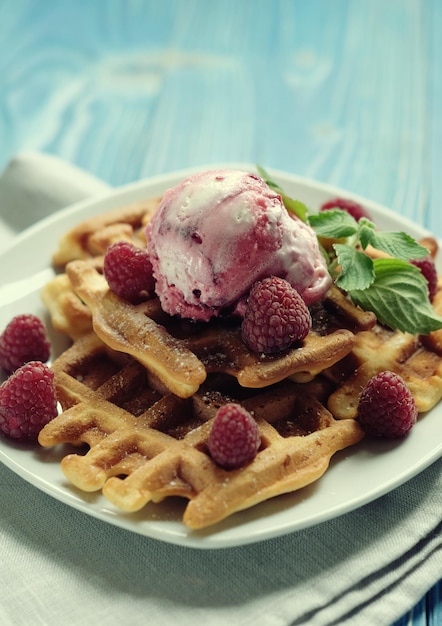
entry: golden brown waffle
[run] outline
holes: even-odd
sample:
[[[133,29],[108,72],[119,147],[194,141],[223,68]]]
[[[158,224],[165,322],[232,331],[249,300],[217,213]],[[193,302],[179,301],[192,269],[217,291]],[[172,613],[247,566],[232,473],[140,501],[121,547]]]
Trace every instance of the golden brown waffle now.
[[[192,529],[207,527],[241,510],[280,494],[294,491],[314,482],[326,471],[331,457],[338,451],[362,440],[363,432],[355,420],[336,421],[318,398],[325,400],[328,392],[327,385],[301,384],[284,381],[264,390],[245,390],[230,376],[211,375],[192,398],[184,399],[166,392],[137,360],[111,350],[93,333],[79,340],[56,360],[53,366],[59,398],[64,411],[40,431],[39,443],[46,447],[67,443],[77,446],[84,444],[90,448],[65,456],[60,467],[72,484],[86,492],[101,491],[119,509],[131,512],[142,509],[148,502],[158,502],[169,496],[178,496],[188,500],[182,522]],[[253,413],[261,433],[261,446],[255,459],[245,467],[235,470],[224,470],[213,462],[207,449],[207,440],[213,418],[219,406],[228,401],[239,401]]]
[[[53,264],[57,267],[63,267],[70,261],[77,259],[85,259],[103,255],[110,244],[119,240],[129,240],[141,246],[147,245],[144,231],[146,225],[159,203],[159,198],[152,198],[110,211],[104,213],[84,221],[69,231],[59,240],[57,249],[53,256]]]
[[[328,407],[336,418],[356,418],[359,395],[370,378],[381,371],[390,370],[399,374],[407,384],[415,400],[419,412],[426,412],[435,406],[442,397],[442,331],[436,331],[427,336],[418,336],[400,332],[395,332],[377,323],[372,329],[357,334],[352,351],[340,362],[325,371],[324,375],[337,384],[338,388],[329,398]],[[442,280],[439,279],[438,289],[432,305],[438,314],[442,315]]]
[[[435,406],[442,397],[442,331],[436,331],[426,336],[417,336],[391,330],[376,323],[373,328],[357,334],[354,347],[350,354],[341,361],[325,371],[324,374],[339,386],[329,399],[328,407],[336,418],[356,418],[358,401],[360,393],[370,378],[379,372],[385,370],[391,370],[401,375],[407,384],[415,400],[419,412],[426,412]],[[436,312],[442,316],[442,277],[439,277],[437,290],[433,303]],[[427,247],[432,257],[436,257],[438,250],[437,241],[431,237],[420,240],[421,245]]]
[[[181,397],[189,397],[195,393],[206,378],[208,373],[221,372],[235,376],[242,386],[253,388],[266,387],[292,375],[302,382],[313,379],[319,372],[340,360],[352,349],[354,342],[354,332],[374,326],[375,318],[373,314],[363,312],[350,304],[337,289],[332,289],[323,302],[329,309],[317,308],[314,317],[314,328],[299,347],[295,347],[279,355],[265,356],[251,353],[242,341],[239,324],[235,321],[217,320],[210,323],[194,324],[174,319],[163,312],[156,298],[138,305],[129,304],[111,292],[104,277],[87,262],[75,261],[68,265],[67,272],[75,292],[86,304],[92,313],[94,331],[111,348],[131,355],[153,372],[171,392]]]
[[[140,247],[146,247],[145,226],[158,205],[160,199],[154,198],[109,211],[84,221],[69,231],[59,240],[57,249],[53,256],[53,264],[61,272],[65,269],[66,264],[72,260],[81,259],[86,260],[99,271],[102,271],[105,251],[113,242],[124,240],[129,241]],[[92,327],[92,315],[89,309],[73,290],[68,276],[64,273],[59,273],[42,288],[41,295],[42,301],[47,308],[54,328],[74,340],[91,331]]]
[[[42,302],[46,307],[50,316],[53,327],[58,331],[66,335],[73,340],[74,340],[92,331],[92,315],[90,310],[87,306],[77,295],[73,290],[70,280],[65,272],[56,276],[44,285],[40,293]]]
[[[103,255],[112,241],[126,239],[145,247],[144,228],[158,201],[150,201],[86,221],[63,238],[53,261],[66,269],[44,288],[42,295],[55,326],[76,341],[54,364],[57,389],[63,412],[42,430],[39,440],[44,447],[67,443],[88,448],[64,457],[61,467],[68,479],[82,491],[101,491],[118,508],[130,512],[173,495],[189,500],[182,521],[191,528],[205,528],[238,511],[277,495],[302,488],[320,478],[335,452],[358,442],[364,435],[355,419],[359,394],[371,375],[388,368],[401,374],[413,392],[419,411],[426,411],[442,398],[442,332],[423,338],[394,332],[376,324],[375,316],[356,307],[334,286],[322,301],[312,308],[313,328],[302,344],[278,356],[253,355],[242,343],[238,321],[219,319],[204,325],[168,317],[155,298],[135,306],[124,301],[111,292],[102,274]],[[210,459],[206,442],[216,410],[226,401],[238,401],[252,412],[260,429],[262,444],[256,458],[243,469],[225,471]],[[435,308],[442,313],[442,288],[435,298]]]
[[[442,328],[441,330],[435,331],[426,336],[421,337],[421,340],[425,348],[426,348],[442,357]],[[438,276],[438,280],[437,289],[436,293],[434,297],[433,304],[435,311],[440,315],[442,315],[442,276]]]

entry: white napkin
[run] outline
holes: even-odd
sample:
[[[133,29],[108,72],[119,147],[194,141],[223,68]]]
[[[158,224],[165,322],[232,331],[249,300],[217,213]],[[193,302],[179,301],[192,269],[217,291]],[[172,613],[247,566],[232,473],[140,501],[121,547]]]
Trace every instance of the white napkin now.
[[[413,607],[442,575],[442,463],[441,459],[411,481],[367,506],[328,522],[287,536],[237,548],[206,551],[179,547],[148,539],[102,522],[70,508],[42,493],[0,464],[0,520],[2,531],[0,547],[0,623],[19,625],[31,623],[50,625],[67,624],[168,624],[193,625],[199,620],[209,626],[223,624],[285,626],[289,625],[330,626],[334,624],[363,624],[390,625]],[[15,159],[0,179],[0,214],[9,232],[13,232],[47,213],[89,194],[103,191],[105,184],[52,157],[26,154]],[[11,207],[19,207],[20,217],[10,215]]]
[[[86,172],[52,155],[32,152],[23,152],[11,160],[0,177],[0,245],[9,241],[13,235],[21,231],[60,208],[67,206],[83,199],[109,190],[110,186]]]

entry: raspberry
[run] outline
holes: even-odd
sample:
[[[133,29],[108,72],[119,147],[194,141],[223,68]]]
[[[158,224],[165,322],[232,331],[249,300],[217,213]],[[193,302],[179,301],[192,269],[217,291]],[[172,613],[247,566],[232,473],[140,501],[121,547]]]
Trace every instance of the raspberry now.
[[[152,265],[147,251],[137,247],[131,243],[126,241],[118,241],[110,245],[104,257],[104,275],[108,283],[111,290],[120,297],[130,302],[135,304],[141,301],[153,293],[155,284],[153,276]]]
[[[363,217],[367,219],[372,220],[367,210],[363,206],[356,202],[348,199],[340,198],[336,198],[331,200],[330,200],[323,204],[320,209],[322,211],[333,209],[340,209],[345,211],[351,215],[354,219],[358,221]]]
[[[17,369],[0,387],[0,430],[7,436],[19,440],[35,439],[42,427],[57,415],[57,405],[55,389],[53,383],[54,375],[47,365],[38,361],[32,361]]]
[[[411,263],[420,269],[425,279],[427,280],[429,297],[430,301],[433,301],[435,295],[437,290],[437,284],[438,280],[436,267],[433,258],[429,255],[426,257],[412,260]]]
[[[244,342],[251,351],[268,354],[279,352],[304,339],[310,330],[312,322],[310,312],[298,292],[284,279],[276,277],[270,277],[257,282],[252,286],[247,303],[241,328],[242,337]]]
[[[237,403],[228,403],[219,409],[213,423],[208,440],[209,451],[214,461],[225,469],[232,469],[240,467],[251,461],[256,456],[260,443],[260,435],[256,421],[246,409]]]
[[[383,371],[372,377],[362,392],[358,403],[358,419],[364,429],[367,433],[378,437],[389,438],[398,438],[404,436],[412,427],[416,423],[418,411],[414,400],[404,380],[398,375],[390,371]]]
[[[23,314],[14,317],[8,324],[0,337],[0,367],[8,373],[12,372],[29,361],[37,360],[45,363],[49,359],[50,353],[50,344],[48,340],[45,326],[39,318],[31,314]]]

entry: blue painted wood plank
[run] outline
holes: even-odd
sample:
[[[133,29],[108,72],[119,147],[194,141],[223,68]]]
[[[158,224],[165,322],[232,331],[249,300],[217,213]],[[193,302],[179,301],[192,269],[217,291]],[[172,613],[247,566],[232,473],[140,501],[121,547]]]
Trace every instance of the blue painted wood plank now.
[[[49,19],[37,21],[35,36],[25,40],[21,65],[9,87],[12,94],[4,107],[4,118],[15,131],[3,160],[21,145],[56,152],[116,184],[169,169],[222,160],[256,161],[334,183],[378,200],[422,222],[426,165],[424,145],[425,107],[423,79],[427,72],[420,33],[426,5],[410,2],[408,12],[397,25],[397,10],[386,11],[384,2],[315,2],[308,3],[280,2],[268,22],[263,11],[252,24],[232,10],[233,3],[218,3],[209,16],[197,11],[198,3],[164,3],[176,11],[172,20],[170,12],[155,7],[140,17],[117,3],[118,11],[104,12],[97,39],[98,4],[84,21],[76,8],[63,2]],[[55,29],[59,15],[76,29]],[[210,23],[225,23],[225,29],[211,30]],[[340,19],[333,19],[338,4]],[[82,35],[81,47],[74,33]],[[371,44],[376,39],[377,55]],[[271,54],[276,41],[277,54]],[[227,40],[219,33],[228,32]]]

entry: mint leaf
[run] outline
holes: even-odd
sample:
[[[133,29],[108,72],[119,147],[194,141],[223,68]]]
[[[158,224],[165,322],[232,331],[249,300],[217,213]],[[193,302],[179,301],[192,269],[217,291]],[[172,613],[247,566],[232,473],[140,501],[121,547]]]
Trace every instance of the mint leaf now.
[[[429,255],[428,249],[417,243],[409,234],[402,232],[392,233],[379,231],[381,232],[373,232],[371,239],[369,243],[374,247],[398,259],[407,260],[422,258]]]
[[[426,334],[442,328],[442,318],[436,314],[429,300],[427,283],[420,270],[406,261],[390,258],[385,259],[374,259],[373,266],[375,277],[369,288],[352,290],[349,294],[354,303],[366,310],[370,310],[375,313],[379,321],[393,329],[414,334]]]
[[[333,238],[338,239],[350,237],[358,232],[358,223],[353,217],[343,210],[337,209],[331,209],[315,214],[309,215],[309,224],[314,230],[317,236],[327,238]]]
[[[272,189],[278,193],[283,193],[283,191],[281,187],[272,179],[267,171],[261,166],[257,164],[256,167],[258,173],[267,185]]]
[[[338,263],[341,269],[341,273],[335,281],[340,288],[346,291],[351,291],[355,289],[360,290],[366,289],[373,283],[375,276],[373,265],[373,260],[364,253],[357,250],[349,246],[341,244],[335,244],[334,248],[336,252]]]
[[[374,228],[374,224],[366,220],[362,221],[362,219],[359,223],[359,238],[361,246],[365,250],[369,244],[374,246],[375,237],[376,239],[376,234]]]
[[[274,181],[262,166],[257,165],[256,167],[259,174],[266,184],[280,195],[286,209],[295,215],[304,222],[307,222],[308,213],[309,213],[307,206],[299,200],[295,200],[286,195],[282,188]]]
[[[429,254],[427,250],[406,233],[378,231],[373,223],[365,217],[357,221],[347,212],[341,209],[333,209],[310,215],[306,206],[297,201],[287,197],[279,186],[269,176],[262,167],[257,166],[258,171],[267,184],[280,194],[287,209],[297,215],[311,226],[319,239],[319,246],[328,264],[329,271],[338,287],[346,291],[355,304],[375,313],[379,322],[393,329],[414,334],[426,334],[442,328],[442,317],[437,315],[428,297],[428,284],[420,270],[408,261],[425,257]],[[363,252],[369,246],[387,254],[389,258],[373,259]],[[327,246],[327,240],[340,239],[339,243]]]
[[[285,206],[288,211],[294,214],[303,221],[307,223],[308,213],[308,209],[306,205],[300,201],[291,198],[287,196],[283,193],[280,193],[283,202]]]

